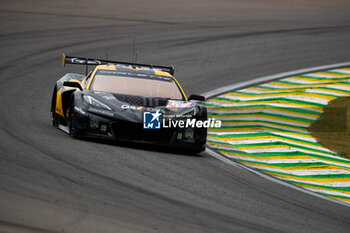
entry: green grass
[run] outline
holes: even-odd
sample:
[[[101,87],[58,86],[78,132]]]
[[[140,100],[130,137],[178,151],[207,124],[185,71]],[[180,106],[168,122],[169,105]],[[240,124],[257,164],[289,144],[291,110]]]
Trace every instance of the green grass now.
[[[313,136],[317,138],[317,141],[325,147],[349,159],[350,159],[350,97],[340,97],[333,101],[332,101],[325,107],[324,112],[309,128],[309,130]]]

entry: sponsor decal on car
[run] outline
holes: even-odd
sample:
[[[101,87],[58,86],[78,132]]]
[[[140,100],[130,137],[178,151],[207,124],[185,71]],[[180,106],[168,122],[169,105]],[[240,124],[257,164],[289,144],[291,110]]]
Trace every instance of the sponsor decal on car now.
[[[92,107],[91,106],[88,110],[88,112],[104,116],[109,117],[113,117],[114,115],[114,113],[110,111],[99,109]]]
[[[179,108],[187,108],[191,107],[191,103],[190,102],[180,101],[169,100],[166,107],[167,108],[171,110]]]
[[[155,111],[159,111],[163,113],[164,113],[164,109],[163,109],[156,107],[150,107],[140,106],[136,106],[124,104],[124,105],[121,106],[121,109],[124,110],[129,109],[133,110],[146,111],[152,112]]]
[[[117,99],[113,96],[108,94],[106,95],[101,95],[101,97],[107,100],[112,100]]]
[[[123,110],[128,109],[136,110],[138,108],[135,106],[125,104],[121,106],[122,111]]]

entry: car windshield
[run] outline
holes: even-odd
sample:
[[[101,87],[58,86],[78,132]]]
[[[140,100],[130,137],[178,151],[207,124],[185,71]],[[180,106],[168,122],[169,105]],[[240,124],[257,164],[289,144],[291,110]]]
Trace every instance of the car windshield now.
[[[173,99],[184,100],[180,90],[176,83],[171,80],[164,80],[144,78],[131,77],[110,75],[99,75],[97,74],[94,78],[91,89],[97,91],[101,91],[122,94],[143,96],[150,97],[168,98]]]

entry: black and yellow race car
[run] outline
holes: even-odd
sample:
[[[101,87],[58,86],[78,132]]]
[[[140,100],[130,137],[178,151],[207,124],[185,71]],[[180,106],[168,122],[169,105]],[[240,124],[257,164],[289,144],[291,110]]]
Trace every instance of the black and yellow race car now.
[[[197,95],[191,95],[188,99],[180,85],[173,76],[174,72],[173,67],[141,64],[68,56],[63,55],[61,64],[77,64],[86,66],[86,75],[73,73],[68,73],[56,82],[53,93],[51,108],[53,125],[77,138],[83,137],[107,139],[121,141],[141,142],[159,145],[166,145],[189,149],[198,152],[203,151],[205,147],[208,126],[212,123],[207,117],[207,109],[197,101],[203,101],[204,97]],[[96,66],[88,73],[88,66]]]

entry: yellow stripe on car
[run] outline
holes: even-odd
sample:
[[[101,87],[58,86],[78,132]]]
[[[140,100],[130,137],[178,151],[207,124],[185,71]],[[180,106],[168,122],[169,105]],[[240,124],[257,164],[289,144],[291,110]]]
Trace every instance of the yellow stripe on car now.
[[[61,96],[62,92],[62,88],[57,92],[56,99],[56,105],[55,112],[63,117],[64,117],[62,105],[62,100]]]

